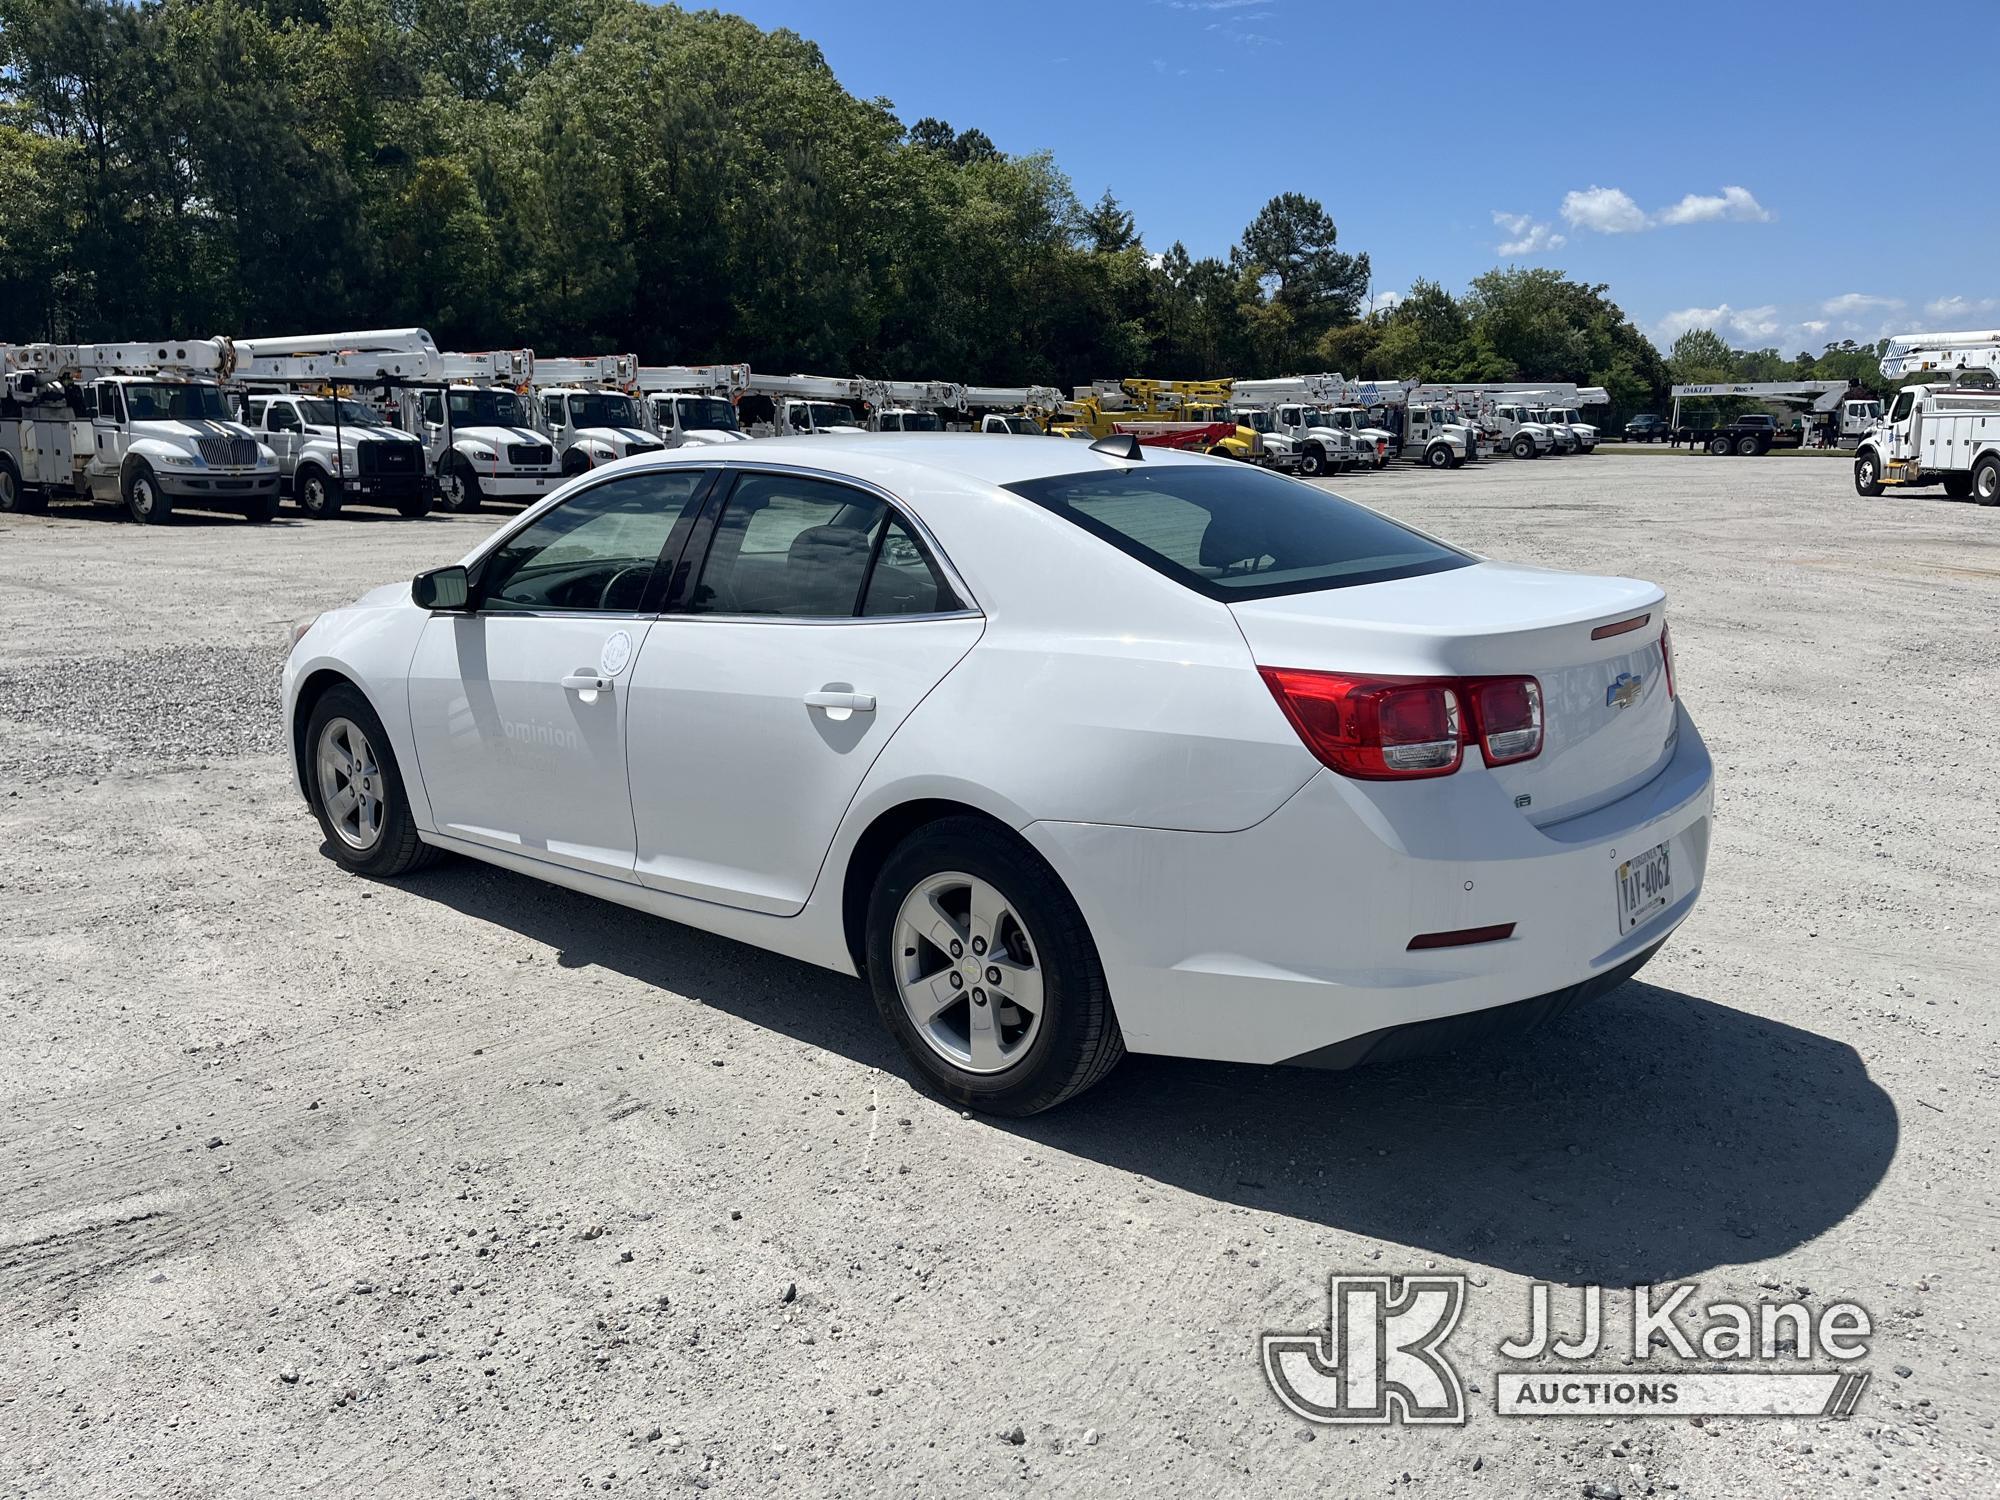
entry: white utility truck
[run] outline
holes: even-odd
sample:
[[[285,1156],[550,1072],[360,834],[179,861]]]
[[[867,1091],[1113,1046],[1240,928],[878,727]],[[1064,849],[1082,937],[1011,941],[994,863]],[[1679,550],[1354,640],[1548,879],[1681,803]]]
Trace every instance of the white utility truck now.
[[[1233,381],[1229,398],[1232,408],[1240,411],[1269,406],[1279,413],[1279,434],[1293,436],[1296,443],[1302,442],[1297,418],[1288,422],[1281,413],[1292,409],[1313,414],[1309,427],[1340,432],[1347,439],[1341,446],[1346,464],[1381,468],[1400,451],[1396,433],[1376,424],[1367,410],[1343,398],[1349,384],[1339,373],[1323,373],[1258,380]]]
[[[1365,452],[1355,432],[1327,418],[1321,404],[1321,394],[1330,388],[1326,377],[1304,376],[1234,381],[1229,394],[1229,410],[1238,423],[1256,430],[1262,442],[1262,461],[1270,467],[1297,471],[1309,477],[1350,470],[1364,464],[1377,467],[1378,452],[1370,446]]]
[[[531,501],[554,489],[563,480],[552,440],[540,426],[539,410],[531,395],[536,371],[532,349],[442,354],[443,388],[402,390],[403,425],[425,439],[440,502],[448,511],[474,512],[488,499]]]
[[[277,456],[285,487],[308,516],[329,519],[350,503],[390,506],[406,517],[420,517],[431,509],[431,478],[422,440],[389,424],[364,392],[392,405],[397,388],[435,382],[440,378],[440,355],[428,333],[419,328],[271,337],[236,341],[237,364],[234,376],[244,420]]]
[[[632,455],[660,451],[665,443],[650,428],[637,385],[638,365],[636,356],[627,354],[569,358],[535,358],[535,388],[544,421],[556,445],[559,469],[566,477]]]
[[[940,409],[956,411],[963,407],[962,387],[945,382],[874,381],[863,381],[863,400],[869,409],[865,427],[871,432],[942,432],[946,426]]]
[[[164,524],[178,508],[229,511],[259,522],[273,518],[280,503],[280,470],[276,457],[231,411],[221,383],[233,372],[236,355],[229,339],[152,343],[0,346],[0,512],[41,510],[51,498],[123,502],[134,520]]]
[[[644,398],[648,422],[667,447],[713,446],[746,441],[735,402],[748,389],[749,367],[740,363],[697,366],[668,366],[640,367],[636,383]]]
[[[1049,420],[1061,405],[1061,394],[1056,388],[1043,386],[1013,387],[965,386],[960,388],[960,406],[964,412],[977,418],[977,430],[983,433],[1048,436]]]
[[[1893,341],[1880,366],[1886,379],[1926,376],[1926,383],[1902,387],[1891,400],[1887,417],[1859,442],[1853,476],[1858,495],[1879,496],[1885,488],[1940,484],[1949,497],[1974,499],[1984,506],[2000,505],[2000,339],[2000,333],[1905,335]]]
[[[770,407],[770,418],[752,423],[748,429],[752,436],[858,433],[864,430],[854,408],[867,400],[869,382],[857,377],[782,376],[751,373],[746,382],[746,394],[759,398]]]

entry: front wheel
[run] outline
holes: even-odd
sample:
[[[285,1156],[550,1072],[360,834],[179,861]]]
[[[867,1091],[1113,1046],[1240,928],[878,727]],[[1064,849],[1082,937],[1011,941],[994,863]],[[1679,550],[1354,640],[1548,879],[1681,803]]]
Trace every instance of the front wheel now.
[[[299,471],[296,481],[296,496],[301,509],[313,519],[331,519],[339,515],[342,505],[342,497],[325,472],[317,467],[307,466]]]
[[[977,818],[947,818],[914,832],[888,859],[876,881],[867,912],[867,972],[879,1012],[926,1085],[955,1104],[999,1115],[1026,1116],[1050,1108],[1097,1083],[1123,1055],[1124,1046],[1095,946],[1079,909],[1052,870],[1032,852]]]
[[[1302,456],[1300,463],[1300,473],[1307,477],[1318,477],[1326,472],[1326,458],[1319,448],[1308,448]]]
[[[281,495],[275,485],[270,492],[247,501],[244,507],[245,520],[255,523],[267,523],[276,519],[280,511]]]
[[[1879,463],[1875,454],[1865,451],[1857,457],[1854,467],[1854,482],[1857,495],[1867,498],[1879,497],[1883,492]]]
[[[307,781],[311,803],[334,858],[348,870],[368,876],[393,877],[426,864],[435,853],[418,835],[388,735],[364,694],[345,683],[330,688],[313,706],[307,733]]]
[[[1534,457],[1536,452],[1533,440],[1525,436],[1520,436],[1514,440],[1511,451],[1516,459],[1525,459]]]
[[[411,519],[421,518],[429,514],[432,507],[430,494],[421,492],[397,501],[395,508],[400,516]]]
[[[143,524],[164,524],[172,519],[173,500],[159,486],[158,480],[149,467],[143,463],[135,463],[127,469],[123,483],[123,498],[129,514]]]
[[[1426,451],[1425,460],[1429,467],[1436,470],[1443,470],[1453,466],[1453,452],[1448,446],[1439,443]]]
[[[439,470],[438,479],[439,499],[445,509],[455,514],[466,514],[478,511],[481,507],[482,497],[477,477],[468,461],[456,455],[448,455]]]
[[[1972,497],[1982,506],[2000,505],[2000,458],[1990,454],[1981,459],[1972,470]]]
[[[24,485],[11,460],[0,453],[0,513],[11,514],[40,513],[45,507],[45,497],[40,490],[31,490]]]

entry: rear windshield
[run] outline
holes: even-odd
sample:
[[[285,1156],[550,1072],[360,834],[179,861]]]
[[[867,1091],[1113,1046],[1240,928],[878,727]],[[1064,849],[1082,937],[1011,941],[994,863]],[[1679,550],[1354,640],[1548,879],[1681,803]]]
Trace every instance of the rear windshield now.
[[[1475,559],[1317,487],[1240,464],[1189,463],[1102,470],[1021,482],[1008,487],[1179,582],[1216,600],[1244,600],[1365,584],[1469,566]]]

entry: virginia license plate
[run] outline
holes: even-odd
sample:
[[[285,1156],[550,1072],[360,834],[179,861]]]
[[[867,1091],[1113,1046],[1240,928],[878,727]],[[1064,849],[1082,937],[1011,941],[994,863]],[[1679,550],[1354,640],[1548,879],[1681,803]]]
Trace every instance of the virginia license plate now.
[[[1629,933],[1669,906],[1672,900],[1672,875],[1669,844],[1662,843],[1639,856],[1620,864],[1614,872],[1621,934]]]

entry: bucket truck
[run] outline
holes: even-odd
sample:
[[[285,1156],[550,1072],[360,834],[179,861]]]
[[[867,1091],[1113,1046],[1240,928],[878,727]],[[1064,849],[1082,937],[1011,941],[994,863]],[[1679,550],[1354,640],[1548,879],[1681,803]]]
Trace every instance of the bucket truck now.
[[[425,440],[440,501],[447,510],[463,513],[477,510],[487,498],[531,501],[554,489],[563,480],[550,436],[539,428],[539,411],[531,396],[535,375],[533,350],[442,354],[442,387],[420,390],[405,388],[400,394],[404,426]]]
[[[649,429],[637,385],[637,356],[627,354],[574,358],[537,358],[534,367],[535,392],[546,424],[555,444],[561,473],[569,477],[615,459],[662,450],[664,442]]]
[[[1060,405],[1060,393],[1055,388],[1043,386],[1016,387],[966,386],[960,390],[962,406],[967,413],[978,415],[979,432],[1039,436],[1048,434],[1047,422]]]
[[[1135,378],[1121,381],[1101,380],[1073,389],[1073,398],[1056,413],[1051,430],[1059,436],[1097,439],[1117,433],[1136,436],[1143,445],[1181,448],[1217,456],[1261,460],[1266,454],[1262,430],[1240,418],[1226,400],[1227,382],[1192,382]]]
[[[1781,427],[1769,413],[1748,413],[1724,422],[1715,409],[1696,409],[1683,420],[1683,400],[1747,400],[1770,403],[1809,403],[1813,413],[1828,417],[1850,401],[1870,399],[1843,380],[1812,381],[1677,384],[1671,387],[1672,407],[1671,428],[1674,440],[1719,455],[1757,456],[1768,453],[1773,447],[1802,446],[1803,435]]]
[[[1926,382],[1903,387],[1892,399],[1887,417],[1858,442],[1854,467],[1855,491],[1866,498],[1880,495],[1885,487],[1939,484],[1953,498],[1972,498],[1984,506],[2000,504],[2000,332],[1905,335],[1893,340],[1879,367],[1891,381],[1921,375]]]
[[[236,340],[236,381],[243,418],[278,458],[284,486],[308,516],[330,519],[349,503],[389,505],[406,517],[420,517],[431,509],[431,479],[422,440],[389,424],[363,394],[371,389],[391,404],[398,387],[438,382],[442,359],[428,333],[416,328]]]
[[[859,433],[863,430],[852,409],[867,399],[868,382],[855,377],[783,376],[751,373],[746,382],[747,394],[761,398],[760,404],[769,404],[770,419],[754,423],[749,429],[753,436]]]
[[[960,386],[946,382],[863,381],[863,398],[869,409],[866,425],[870,432],[942,432],[945,425],[938,408],[957,410],[964,405]]]
[[[749,367],[741,363],[698,366],[668,366],[640,367],[636,384],[644,397],[647,415],[654,430],[668,447],[721,445],[749,440],[738,419],[736,400],[748,389]]]
[[[134,520],[162,524],[179,508],[232,511],[259,522],[273,518],[280,502],[280,471],[276,456],[232,415],[221,385],[232,373],[237,355],[229,339],[152,343],[0,346],[0,512],[41,510],[51,498],[122,501]]]
[[[1307,376],[1233,382],[1229,404],[1236,419],[1260,433],[1266,466],[1295,470],[1309,477],[1350,470],[1363,464],[1376,467],[1381,454],[1371,446],[1365,452],[1355,432],[1330,420],[1321,402],[1330,382],[1322,377]]]

